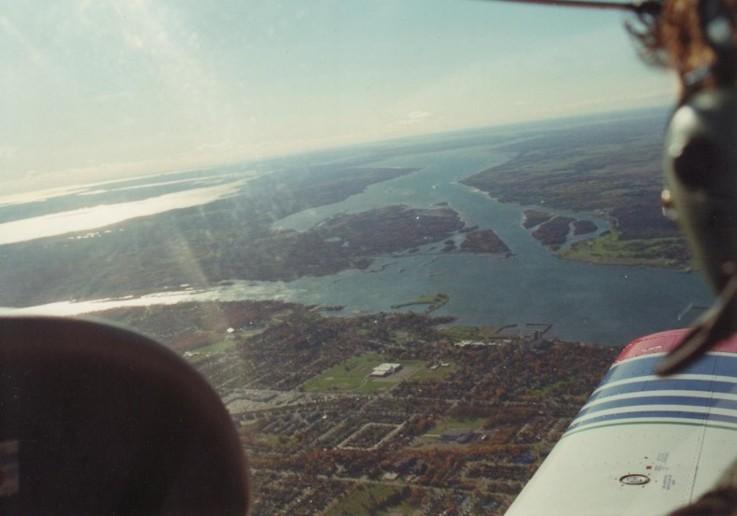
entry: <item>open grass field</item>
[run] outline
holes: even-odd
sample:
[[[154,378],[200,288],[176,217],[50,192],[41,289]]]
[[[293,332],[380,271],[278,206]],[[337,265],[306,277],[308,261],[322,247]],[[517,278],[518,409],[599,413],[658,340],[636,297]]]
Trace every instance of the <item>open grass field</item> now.
[[[389,389],[401,381],[422,381],[442,379],[449,375],[456,370],[456,365],[451,363],[446,367],[441,367],[431,370],[425,361],[417,360],[396,360],[374,353],[368,353],[350,358],[324,371],[319,375],[309,380],[302,385],[302,389],[307,392],[345,392],[368,393],[377,392]],[[403,367],[399,372],[384,378],[374,378],[368,376],[375,366],[385,362],[396,362],[401,363]]]
[[[207,354],[220,353],[231,350],[235,348],[235,340],[232,338],[224,338],[218,342],[208,345],[196,348],[194,351],[198,352],[200,354]]]
[[[416,363],[415,368],[415,372],[411,379],[415,381],[441,380],[447,377],[457,370],[457,366],[453,363],[449,363],[449,365],[445,367],[439,367],[432,371],[425,362],[419,361],[413,361]]]
[[[575,243],[568,249],[560,253],[565,258],[597,263],[610,263],[628,265],[644,265],[664,267],[684,267],[688,266],[685,248],[685,243],[681,237],[668,237],[626,240],[621,238],[617,231],[612,231],[597,238]]]
[[[389,381],[392,377],[379,379],[369,378],[369,373],[378,365],[387,361],[383,356],[373,353],[369,353],[352,357],[337,365],[324,371],[320,375],[309,380],[303,384],[303,390],[308,392],[335,391],[345,392],[349,391],[363,393],[375,392],[391,388],[396,382]]]
[[[438,422],[425,436],[438,436],[444,432],[458,430],[472,431],[482,428],[487,418],[477,418],[463,419],[447,418]]]
[[[376,514],[376,506],[382,506],[389,498],[399,496],[402,491],[402,487],[386,485],[361,485],[359,484],[347,493],[330,509],[325,513],[329,516],[355,515],[366,514]]]

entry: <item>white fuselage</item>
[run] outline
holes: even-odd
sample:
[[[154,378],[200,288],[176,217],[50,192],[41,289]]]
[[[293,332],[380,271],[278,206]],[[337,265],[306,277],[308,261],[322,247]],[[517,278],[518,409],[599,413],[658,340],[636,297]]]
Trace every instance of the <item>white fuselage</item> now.
[[[697,498],[712,487],[726,469],[737,457],[737,353],[730,351],[711,352],[679,374],[664,378],[653,375],[653,368],[681,332],[666,332],[635,341],[625,349],[553,450],[507,512],[509,516],[532,515],[662,515]],[[660,339],[666,346],[657,345]]]

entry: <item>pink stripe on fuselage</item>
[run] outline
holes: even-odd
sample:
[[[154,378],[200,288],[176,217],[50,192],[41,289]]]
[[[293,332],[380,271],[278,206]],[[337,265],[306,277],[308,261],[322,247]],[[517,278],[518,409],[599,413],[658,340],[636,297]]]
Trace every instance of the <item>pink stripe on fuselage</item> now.
[[[614,362],[615,364],[633,358],[654,354],[668,352],[675,348],[689,329],[676,329],[653,334],[636,339],[629,343],[620,353]],[[710,351],[720,352],[737,353],[737,334],[715,345]]]

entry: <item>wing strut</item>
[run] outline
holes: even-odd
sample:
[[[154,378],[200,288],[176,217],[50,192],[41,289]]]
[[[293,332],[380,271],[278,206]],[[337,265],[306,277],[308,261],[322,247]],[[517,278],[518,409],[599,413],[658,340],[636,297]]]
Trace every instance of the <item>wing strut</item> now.
[[[639,15],[658,15],[661,9],[661,1],[657,0],[646,0],[626,3],[610,1],[580,0],[484,0],[487,1],[496,1],[542,5],[554,7],[569,7],[595,9],[622,10],[632,12]]]

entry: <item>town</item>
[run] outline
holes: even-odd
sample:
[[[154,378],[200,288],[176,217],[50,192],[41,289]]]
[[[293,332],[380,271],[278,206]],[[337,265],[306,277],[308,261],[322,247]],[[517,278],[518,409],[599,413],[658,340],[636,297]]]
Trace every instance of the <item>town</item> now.
[[[325,315],[321,308],[272,301],[264,302],[211,303],[120,309],[104,315],[142,329],[180,353],[205,375],[220,394],[238,428],[251,466],[254,497],[253,514],[502,514],[560,437],[614,358],[616,349],[560,341],[548,335],[549,326],[529,324],[501,328],[453,326],[453,319],[408,312],[345,316]]]

